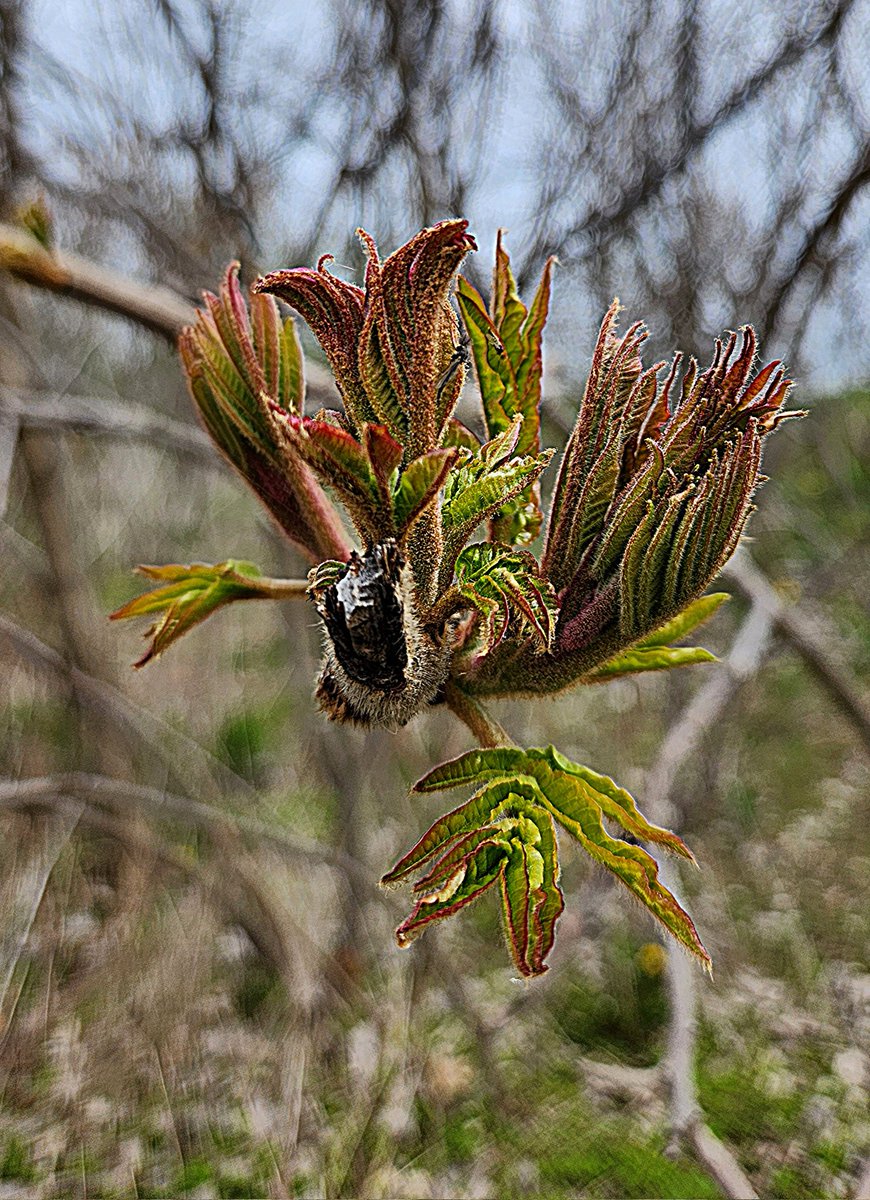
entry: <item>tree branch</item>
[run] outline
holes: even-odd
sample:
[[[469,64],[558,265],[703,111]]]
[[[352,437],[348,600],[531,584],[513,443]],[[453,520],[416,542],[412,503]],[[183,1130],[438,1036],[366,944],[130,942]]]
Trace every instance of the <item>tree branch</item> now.
[[[783,278],[768,302],[760,335],[764,337],[777,326],[788,298],[798,281],[826,244],[834,241],[855,198],[870,181],[870,142],[867,142],[853,164],[848,175],[838,187],[824,212],[806,233],[803,242],[794,258],[787,276]]]
[[[0,227],[0,266],[16,277],[38,287],[68,296],[127,317],[174,342],[180,329],[192,320],[194,302],[164,287],[140,284],[123,275],[97,265],[75,254],[48,250],[26,230],[4,223]]]
[[[836,706],[848,719],[870,754],[870,712],[857,686],[837,664],[834,650],[828,645],[813,619],[795,607],[784,602],[764,574],[747,554],[740,553],[722,571],[724,578],[733,585],[755,606],[765,610],[775,625],[825,690]]]
[[[714,725],[737,690],[761,665],[773,636],[774,618],[764,605],[753,604],[736,636],[726,659],[692,698],[672,724],[647,779],[646,792],[650,814],[659,824],[672,824],[670,795],[679,771],[695,751],[705,731]],[[674,1141],[687,1140],[729,1200],[752,1200],[757,1194],[733,1155],[715,1136],[701,1119],[694,1078],[695,1042],[695,967],[670,938],[667,947],[671,1011],[668,1040],[667,1065],[671,1091],[671,1117]],[[660,881],[670,890],[679,889],[677,866],[664,859],[659,866]]]
[[[141,283],[125,275],[100,266],[74,253],[47,249],[27,231],[6,223],[0,223],[0,269],[29,284],[121,315],[174,343],[181,329],[192,322],[197,302],[161,285]],[[322,399],[334,398],[335,390],[331,375],[318,363],[309,359],[306,363],[306,378],[309,389]]]
[[[747,108],[777,75],[796,63],[813,48],[836,38],[855,0],[841,0],[820,27],[808,36],[799,34],[785,40],[775,54],[719,104],[707,120],[686,124],[680,144],[671,154],[657,159],[647,155],[634,182],[625,187],[613,203],[596,207],[557,235],[561,260],[566,264],[577,258],[581,260],[590,258],[603,236],[610,236],[638,210],[660,194],[666,182],[684,169],[694,154],[706,144],[710,137]],[[581,235],[590,239],[587,248],[579,255],[571,254],[569,242]],[[546,248],[538,237],[525,257],[526,262],[536,262]],[[541,219],[537,222],[551,243],[554,235],[552,227]],[[521,271],[521,281],[525,283],[525,273]]]
[[[249,835],[260,844],[291,858],[315,859],[370,883],[370,873],[355,858],[311,839],[276,831],[268,824],[243,814],[232,814],[221,811],[208,804],[156,788],[85,772],[69,772],[18,780],[0,779],[0,808],[10,810],[30,810],[44,806],[53,809],[57,797],[75,797],[91,805],[123,802],[148,811],[151,815],[183,821],[214,837],[228,833]]]
[[[216,464],[223,462],[206,433],[196,425],[183,422],[139,405],[127,405],[96,397],[67,396],[56,398],[48,393],[4,389],[0,394],[0,431],[4,422],[16,423],[26,428],[84,434],[121,440],[142,441],[205,464]]]

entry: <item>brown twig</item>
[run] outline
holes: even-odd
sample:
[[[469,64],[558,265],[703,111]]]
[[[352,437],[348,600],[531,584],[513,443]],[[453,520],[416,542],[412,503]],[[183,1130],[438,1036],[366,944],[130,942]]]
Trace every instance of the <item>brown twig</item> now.
[[[5,223],[0,223],[0,269],[31,285],[70,297],[99,308],[117,313],[162,336],[174,343],[181,329],[193,321],[196,302],[160,285],[142,283],[70,252],[49,251],[27,231]],[[335,389],[331,377],[319,363],[309,360],[306,364],[306,379],[309,390],[322,399],[334,397]]]
[[[837,663],[835,648],[828,644],[818,625],[810,616],[784,601],[761,570],[747,554],[738,554],[724,570],[723,577],[755,605],[765,610],[777,628],[823,687],[839,710],[847,717],[870,753],[870,712],[857,686]]]
[[[223,462],[204,430],[139,405],[118,403],[107,399],[64,395],[62,399],[43,392],[23,392],[4,389],[0,399],[0,438],[4,422],[49,432],[76,433],[119,440],[140,441],[207,465],[216,465]],[[0,475],[0,495],[2,495],[2,475]]]
[[[688,1141],[729,1200],[750,1200],[757,1195],[732,1153],[717,1139],[701,1118],[694,1078],[695,1040],[695,969],[680,948],[670,941],[667,947],[671,1013],[668,1039],[667,1068],[670,1085],[671,1120],[674,1142]],[[672,724],[649,776],[645,790],[651,815],[659,823],[670,824],[670,796],[679,771],[695,751],[705,731],[714,725],[739,687],[759,669],[773,637],[774,619],[766,606],[753,604],[734,640],[729,654],[703,687],[699,689]],[[660,865],[661,883],[672,891],[679,883],[676,868],[666,859]]]
[[[173,341],[182,327],[192,320],[194,303],[163,286],[141,284],[73,253],[48,250],[26,230],[5,223],[0,225],[0,266],[18,278],[31,284],[120,314]]]
[[[0,780],[0,809],[34,809],[42,805],[52,808],[55,797],[74,796],[89,804],[132,805],[153,815],[183,821],[213,836],[228,832],[249,836],[260,845],[292,858],[314,859],[370,883],[370,874],[361,863],[347,854],[311,839],[277,831],[268,824],[243,814],[233,814],[219,810],[203,802],[155,788],[85,772],[67,772],[54,775],[14,780]]]

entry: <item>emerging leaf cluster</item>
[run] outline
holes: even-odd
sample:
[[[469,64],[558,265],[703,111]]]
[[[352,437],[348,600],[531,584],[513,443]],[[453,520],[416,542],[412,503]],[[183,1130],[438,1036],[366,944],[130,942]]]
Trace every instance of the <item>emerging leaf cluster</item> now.
[[[382,880],[385,885],[397,882],[437,858],[434,866],[414,886],[415,908],[396,933],[402,945],[410,941],[433,922],[453,914],[500,880],[507,939],[519,972],[526,977],[541,974],[554,938],[555,923],[563,909],[554,822],[573,837],[594,860],[612,872],[675,938],[709,967],[709,958],[688,915],[658,879],[658,864],[642,847],[611,836],[604,826],[605,817],[636,838],[661,846],[693,862],[691,853],[676,835],[650,824],[639,812],[632,797],[610,779],[567,759],[551,746],[543,749],[504,747],[471,751],[432,770],[415,785],[415,791],[428,792],[484,784],[467,802],[438,820]]]
[[[447,702],[488,745],[430,772],[417,786],[422,791],[479,783],[473,798],[438,821],[386,877],[395,883],[420,870],[413,911],[396,933],[402,945],[499,883],[510,950],[521,975],[542,974],[560,911],[557,826],[618,878],[674,938],[708,964],[692,922],[658,878],[657,863],[641,842],[691,857],[679,838],[646,822],[626,791],[550,749],[505,747],[482,706],[488,697],[534,695],[713,659],[707,650],[677,645],[719,607],[724,594],[704,594],[742,535],[757,484],[763,438],[791,413],[781,411],[790,383],[777,361],[754,373],[755,335],[749,327],[717,341],[707,369],[681,357],[645,368],[640,352],[648,333],[640,322],[617,334],[618,302],[606,313],[546,514],[541,507],[540,479],[555,451],[541,448],[542,336],[548,313],[554,259],[548,260],[531,304],[522,303],[500,233],[489,303],[457,271],[475,243],[464,220],[449,220],[422,231],[382,261],[370,235],[358,230],[367,260],[362,287],[331,274],[327,255],[315,267],[275,271],[257,280],[246,303],[235,263],[180,340],[182,362],[200,415],[218,446],[312,565],[308,590],[324,625],[325,651],[316,697],[332,720],[398,728],[432,704]],[[298,594],[301,588],[262,578],[250,564],[143,569],[163,586],[119,609],[118,617],[161,612],[145,662],[215,610],[237,599]],[[306,415],[303,362],[292,318],[281,320],[275,297],[300,313],[319,342],[335,377],[342,408]],[[453,415],[471,363],[482,403],[478,433]],[[545,528],[538,555],[530,548]]]

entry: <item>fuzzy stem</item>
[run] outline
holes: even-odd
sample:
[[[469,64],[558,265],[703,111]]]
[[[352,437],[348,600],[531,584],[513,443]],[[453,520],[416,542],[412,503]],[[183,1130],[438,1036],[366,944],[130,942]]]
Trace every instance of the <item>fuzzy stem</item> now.
[[[307,596],[309,585],[307,580],[299,579],[279,579],[262,577],[256,580],[259,591],[257,596],[251,598],[260,598],[272,600],[303,599]]]
[[[472,607],[470,602],[457,587],[452,587],[441,595],[432,607],[428,615],[428,622],[434,624],[441,624],[458,612]]]
[[[500,724],[491,717],[482,706],[452,680],[447,685],[445,691],[445,702],[451,710],[470,730],[482,748],[489,748],[514,745],[513,741]]]

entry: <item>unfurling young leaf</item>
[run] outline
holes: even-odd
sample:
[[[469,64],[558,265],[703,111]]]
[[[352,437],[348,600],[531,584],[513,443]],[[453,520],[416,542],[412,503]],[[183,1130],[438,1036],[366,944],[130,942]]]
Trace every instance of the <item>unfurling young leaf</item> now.
[[[292,318],[282,323],[275,301],[268,295],[252,296],[250,315],[238,282],[239,263],[231,263],[218,296],[204,292],[205,309],[197,312],[194,324],[184,329],[179,338],[179,351],[191,394],[207,429],[218,447],[258,495],[286,534],[313,560],[349,553],[339,517],[304,462],[276,444],[272,411],[276,406],[287,413],[300,413],[304,397],[302,357]]]
[[[550,583],[542,574],[539,565],[531,553],[490,542],[485,542],[466,547],[459,555],[456,565],[457,589],[483,616],[484,640],[487,652],[505,636],[512,618],[527,629],[542,652],[550,647],[558,612],[557,599]]]
[[[460,278],[457,285],[457,299],[471,346],[489,437],[502,432],[517,415],[523,418],[516,448],[519,454],[537,454],[540,449],[540,417],[542,366],[541,341],[549,306],[553,258],[548,259],[531,307],[528,311],[518,296],[509,258],[498,231],[490,307],[488,313],[480,295],[467,280]],[[492,540],[526,545],[538,535],[542,522],[538,484],[534,482],[513,498],[493,517]]]
[[[482,782],[483,786],[469,801],[435,823],[413,849],[381,880],[385,884],[397,883],[438,855],[442,856],[415,889],[425,892],[396,936],[403,945],[433,920],[453,913],[474,899],[502,873],[506,927],[516,962],[523,974],[541,974],[552,942],[553,927],[561,909],[555,839],[547,838],[548,821],[553,821],[574,837],[594,860],[609,869],[679,942],[709,967],[710,960],[688,915],[659,880],[657,862],[643,847],[611,836],[603,825],[606,817],[637,839],[661,846],[693,862],[691,853],[678,836],[651,824],[640,814],[632,797],[610,779],[565,758],[552,747],[525,750],[513,747],[475,750],[432,770],[415,785],[416,791],[429,792]],[[476,859],[482,847],[486,847],[484,870]],[[525,895],[525,916],[518,919]],[[523,817],[533,825],[520,825]]]
[[[522,417],[518,414],[501,432],[474,452],[463,451],[445,485],[442,509],[442,523],[445,540],[441,580],[450,582],[458,553],[481,523],[496,513],[509,500],[521,494],[528,485],[539,477],[552,458],[552,450],[538,455],[515,455],[514,451],[522,428]]]
[[[195,626],[220,608],[235,601],[247,599],[273,599],[299,594],[295,587],[290,590],[279,581],[262,577],[258,569],[250,563],[229,560],[216,565],[196,564],[189,565],[141,566],[137,570],[153,580],[166,581],[164,585],[133,599],[111,614],[111,619],[123,619],[159,613],[164,615],[146,634],[151,640],[148,650],[134,665],[141,668]]]

